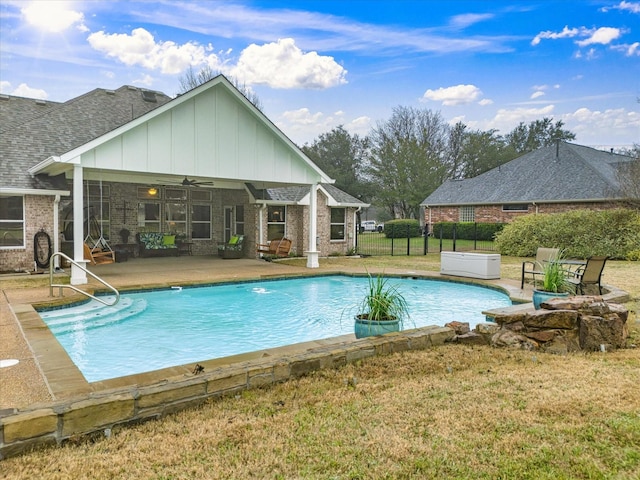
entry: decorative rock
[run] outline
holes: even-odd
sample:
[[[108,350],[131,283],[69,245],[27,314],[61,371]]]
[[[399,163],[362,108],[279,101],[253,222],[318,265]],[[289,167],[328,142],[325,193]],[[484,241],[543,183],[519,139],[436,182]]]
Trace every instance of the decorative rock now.
[[[491,345],[497,347],[519,348],[525,350],[533,350],[538,348],[539,346],[535,341],[523,336],[509,330],[503,329],[492,336],[491,341]]]
[[[589,315],[583,315],[581,318],[579,334],[580,346],[583,350],[594,351],[600,350],[602,345],[608,346],[607,350],[614,348],[620,348],[624,347],[628,336],[628,331],[625,323],[623,323],[619,316],[615,314],[609,314],[604,317]]]
[[[470,327],[468,322],[463,322],[453,321],[443,325],[446,327],[453,329],[456,335],[462,335],[466,334],[470,332]]]
[[[573,310],[548,310],[543,309],[528,313],[524,321],[524,325],[529,328],[546,329],[572,329],[578,327],[578,312]]]
[[[468,332],[461,335],[457,335],[454,340],[459,343],[475,345],[487,345],[489,342],[485,336],[475,332]]]
[[[500,328],[500,326],[494,323],[481,323],[477,325],[476,326],[475,331],[480,334],[489,334],[491,335],[497,332]]]
[[[506,323],[504,324],[504,328],[510,330],[514,332],[521,332],[525,330],[525,326],[523,322],[523,321],[517,321],[513,323]],[[524,321],[524,316],[523,315],[523,319]]]
[[[544,331],[526,332],[523,334],[527,337],[542,343],[548,342],[552,340],[557,336],[557,332],[553,330],[546,330]]]

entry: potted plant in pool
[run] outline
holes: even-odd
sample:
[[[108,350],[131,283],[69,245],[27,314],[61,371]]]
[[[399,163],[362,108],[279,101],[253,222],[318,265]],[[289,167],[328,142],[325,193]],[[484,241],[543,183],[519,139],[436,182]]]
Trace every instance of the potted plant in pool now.
[[[389,279],[381,276],[374,277],[368,275],[368,290],[360,306],[361,313],[355,315],[355,338],[362,338],[368,336],[380,335],[391,332],[399,331],[404,319],[409,316],[406,300],[396,286],[388,284]]]
[[[543,279],[542,284],[539,288],[534,285],[533,302],[535,309],[540,309],[541,303],[552,298],[567,297],[571,292],[571,285],[566,279],[566,274],[560,262],[560,257],[545,263],[543,270]]]

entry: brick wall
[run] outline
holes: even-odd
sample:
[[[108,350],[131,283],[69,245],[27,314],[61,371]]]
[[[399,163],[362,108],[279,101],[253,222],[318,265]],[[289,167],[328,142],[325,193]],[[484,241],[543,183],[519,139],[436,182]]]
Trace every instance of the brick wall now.
[[[34,235],[42,229],[51,237],[52,249],[54,244],[53,231],[53,214],[54,196],[29,195],[25,195],[24,199],[25,215],[26,243],[25,247],[20,247],[4,249],[0,250],[0,271],[34,271]]]
[[[519,216],[530,214],[544,214],[561,213],[576,210],[593,210],[595,211],[619,208],[619,204],[611,202],[593,202],[589,203],[576,203],[572,204],[562,203],[554,203],[534,205],[528,205],[528,211],[502,211],[502,204],[498,205],[480,205],[474,206],[475,221],[479,223],[509,223]],[[425,223],[456,222],[460,222],[460,207],[456,206],[446,207],[433,207],[430,209],[425,209]]]

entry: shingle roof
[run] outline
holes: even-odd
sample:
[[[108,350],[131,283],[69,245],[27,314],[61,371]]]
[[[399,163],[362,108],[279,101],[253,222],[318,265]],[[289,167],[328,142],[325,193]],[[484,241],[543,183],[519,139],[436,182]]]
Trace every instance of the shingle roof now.
[[[275,202],[281,202],[284,204],[291,204],[299,202],[309,193],[309,186],[296,186],[261,189],[257,189],[251,184],[246,184],[250,192],[256,200],[263,200]],[[324,183],[320,185],[339,205],[353,205],[364,206],[369,205],[341,190],[333,185]]]
[[[124,86],[114,91],[102,89],[97,89],[63,103],[38,106],[43,108],[38,110],[36,101],[15,97],[0,100],[0,168],[1,186],[5,188],[28,189],[67,189],[63,178],[40,175],[33,177],[26,171],[51,156],[59,156],[104,134],[168,102],[171,98],[161,93],[144,90],[129,86]]]
[[[447,181],[424,200],[421,205],[432,206],[545,202],[568,202],[617,199],[621,197],[620,186],[616,174],[618,165],[634,161],[631,157],[601,151],[584,146],[560,142],[559,144],[538,149],[473,178],[462,180]]]

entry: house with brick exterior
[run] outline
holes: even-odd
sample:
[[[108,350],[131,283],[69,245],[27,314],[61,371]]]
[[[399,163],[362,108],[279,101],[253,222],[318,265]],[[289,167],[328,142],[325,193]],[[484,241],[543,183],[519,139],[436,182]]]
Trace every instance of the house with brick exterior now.
[[[356,211],[368,205],[332,186],[333,181],[222,75],[174,99],[162,93],[125,85],[117,90],[97,89],[63,103],[0,95],[0,271],[32,270],[39,254],[61,251],[84,266],[84,243],[99,240],[137,254],[139,233],[160,232],[181,238],[193,255],[211,255],[234,235],[244,235],[244,257],[256,258],[256,246],[284,236],[292,240],[292,253],[307,256],[307,267],[318,267],[318,256],[349,252],[355,245]],[[72,265],[71,284],[86,283],[86,273]]]
[[[556,213],[579,209],[603,210],[620,207],[627,198],[621,187],[620,176],[626,167],[639,160],[630,157],[575,144],[559,142],[552,146],[544,147],[526,154],[496,168],[470,179],[446,181],[421,203],[425,213],[425,224],[429,226],[441,222],[509,223],[518,216],[535,213]]]

